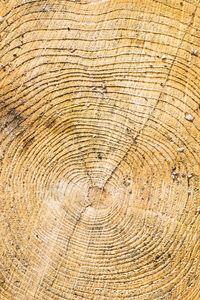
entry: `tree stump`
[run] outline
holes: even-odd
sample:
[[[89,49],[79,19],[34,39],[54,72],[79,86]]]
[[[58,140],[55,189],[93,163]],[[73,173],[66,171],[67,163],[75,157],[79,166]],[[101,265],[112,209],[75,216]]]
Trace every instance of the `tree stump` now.
[[[0,5],[0,213],[1,218],[0,235],[0,299],[20,300],[83,299],[143,299],[181,299],[200,300],[200,195],[199,191],[200,135],[200,1],[150,0],[46,0],[1,0]]]

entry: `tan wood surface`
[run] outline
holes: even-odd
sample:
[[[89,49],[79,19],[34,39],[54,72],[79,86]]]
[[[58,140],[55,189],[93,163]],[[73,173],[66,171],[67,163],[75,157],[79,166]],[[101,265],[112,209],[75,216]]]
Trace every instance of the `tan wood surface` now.
[[[199,192],[200,130],[200,1],[150,0],[49,0],[45,1],[25,0],[0,0],[0,258],[0,300],[100,299],[176,300],[181,299],[200,300],[200,196]]]

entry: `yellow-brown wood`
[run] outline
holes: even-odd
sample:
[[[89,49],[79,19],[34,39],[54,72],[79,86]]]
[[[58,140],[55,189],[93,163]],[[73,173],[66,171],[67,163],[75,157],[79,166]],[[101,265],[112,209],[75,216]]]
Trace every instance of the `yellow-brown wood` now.
[[[18,300],[47,299],[137,299],[181,299],[200,300],[200,196],[199,191],[200,133],[200,1],[194,0],[183,1],[169,0],[49,0],[45,1],[23,0],[1,0],[0,5],[0,135],[0,299]]]

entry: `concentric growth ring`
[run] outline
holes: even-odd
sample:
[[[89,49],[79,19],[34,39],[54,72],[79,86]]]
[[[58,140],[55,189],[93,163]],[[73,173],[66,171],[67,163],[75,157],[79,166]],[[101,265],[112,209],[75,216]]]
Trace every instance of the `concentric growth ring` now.
[[[200,197],[199,193],[200,109],[199,69],[200,61],[200,1],[106,0],[42,1],[10,0],[0,2],[0,213],[0,240],[0,299],[20,300],[43,299],[127,299],[148,300],[152,299],[200,300]]]

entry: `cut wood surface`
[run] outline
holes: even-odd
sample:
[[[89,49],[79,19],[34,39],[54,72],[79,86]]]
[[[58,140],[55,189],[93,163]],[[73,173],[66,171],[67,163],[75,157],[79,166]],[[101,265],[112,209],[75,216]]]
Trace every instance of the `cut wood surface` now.
[[[0,300],[100,299],[173,300],[200,300],[200,195],[199,191],[200,133],[200,1],[152,0],[46,0],[0,0],[0,258]]]

